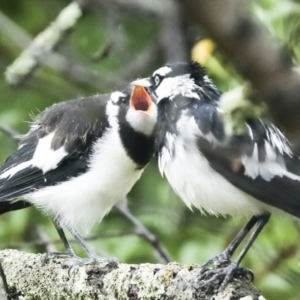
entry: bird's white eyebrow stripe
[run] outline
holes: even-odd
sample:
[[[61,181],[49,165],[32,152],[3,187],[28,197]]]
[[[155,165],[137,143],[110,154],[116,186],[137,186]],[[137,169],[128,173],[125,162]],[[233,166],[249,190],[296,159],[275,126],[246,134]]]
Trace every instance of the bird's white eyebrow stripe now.
[[[117,91],[116,91],[112,93],[111,96],[111,101],[114,103],[118,103],[118,102],[121,97],[125,97],[126,95],[124,93]]]
[[[164,76],[165,76],[173,70],[169,67],[167,66],[163,66],[165,67],[162,67],[154,72],[152,76],[153,76],[153,77],[157,75]]]

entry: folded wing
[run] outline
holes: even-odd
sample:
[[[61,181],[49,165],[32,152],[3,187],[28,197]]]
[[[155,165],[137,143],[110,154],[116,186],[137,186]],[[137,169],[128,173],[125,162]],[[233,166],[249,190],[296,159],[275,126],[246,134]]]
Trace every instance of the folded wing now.
[[[209,162],[211,167],[235,186],[259,200],[267,204],[275,207],[297,217],[300,217],[300,161],[298,157],[294,156],[287,140],[279,130],[274,125],[265,123],[258,119],[247,122],[247,132],[243,135],[226,138],[218,144],[212,144],[209,140],[204,137],[199,137],[198,142],[199,149]]]
[[[102,135],[108,124],[105,112],[105,108],[109,95],[101,95],[64,102],[56,104],[42,112],[37,118],[33,124],[30,131],[21,140],[18,150],[11,155],[0,169],[0,214],[12,210],[19,209],[30,205],[22,200],[22,196],[43,187],[50,186],[69,179],[69,178],[78,176],[87,170],[89,158],[92,148],[93,142]]]

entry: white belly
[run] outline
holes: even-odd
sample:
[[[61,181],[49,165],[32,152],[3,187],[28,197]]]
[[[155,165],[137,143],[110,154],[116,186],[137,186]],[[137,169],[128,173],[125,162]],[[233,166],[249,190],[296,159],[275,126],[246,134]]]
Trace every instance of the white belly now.
[[[253,215],[258,214],[267,209],[267,207],[254,198],[234,186],[210,167],[208,162],[201,154],[197,148],[194,140],[184,141],[182,137],[178,137],[175,142],[174,147],[174,156],[164,163],[164,169],[163,171],[172,187],[190,209],[193,205],[202,211],[217,215]]]
[[[125,197],[135,183],[140,177],[143,170],[137,170],[136,165],[127,155],[122,145],[118,134],[116,134],[115,129],[111,129],[103,138],[94,145],[93,153],[90,162],[90,168],[88,172],[77,177],[61,183],[55,186],[47,187],[28,195],[26,199],[38,207],[42,208],[45,212],[58,220],[62,226],[65,225],[89,230],[94,223],[101,220],[110,210],[115,203]]]

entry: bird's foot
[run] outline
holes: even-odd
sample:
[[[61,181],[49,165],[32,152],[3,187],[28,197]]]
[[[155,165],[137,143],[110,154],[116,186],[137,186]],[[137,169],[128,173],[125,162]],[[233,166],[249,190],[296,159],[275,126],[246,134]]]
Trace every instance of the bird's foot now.
[[[78,255],[77,257],[76,255],[72,249],[69,249],[63,252],[50,252],[46,253],[45,257],[44,258],[44,264],[47,264],[51,259],[56,258],[74,258],[79,259]]]
[[[200,277],[208,271],[206,270],[210,270],[209,266],[213,265],[218,268],[227,265],[229,265],[231,262],[229,253],[226,250],[209,260],[201,266],[201,269],[199,275]]]
[[[212,288],[216,286],[216,284],[219,284],[219,291],[223,291],[227,285],[232,279],[234,277],[246,277],[252,282],[254,278],[254,276],[253,272],[249,269],[245,268],[241,268],[239,267],[237,261],[233,261],[226,265],[227,266],[210,269],[206,267],[205,270],[201,269],[198,279],[202,281],[201,285],[208,289]]]
[[[70,277],[71,272],[72,272],[78,267],[89,264],[94,263],[105,263],[105,267],[106,266],[110,265],[112,268],[116,268],[119,265],[120,261],[116,258],[112,257],[106,258],[108,257],[101,257],[95,254],[91,255],[89,256],[91,257],[85,258],[77,258],[75,262],[70,267],[69,265],[68,273]]]

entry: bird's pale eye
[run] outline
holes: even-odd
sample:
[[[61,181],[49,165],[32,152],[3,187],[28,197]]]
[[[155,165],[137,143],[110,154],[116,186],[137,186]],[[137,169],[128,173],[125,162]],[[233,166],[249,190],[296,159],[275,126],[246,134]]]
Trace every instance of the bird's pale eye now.
[[[154,79],[156,87],[157,86],[158,86],[160,82],[160,78],[157,74]]]

